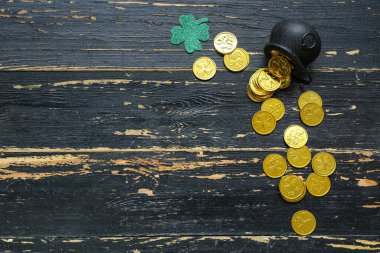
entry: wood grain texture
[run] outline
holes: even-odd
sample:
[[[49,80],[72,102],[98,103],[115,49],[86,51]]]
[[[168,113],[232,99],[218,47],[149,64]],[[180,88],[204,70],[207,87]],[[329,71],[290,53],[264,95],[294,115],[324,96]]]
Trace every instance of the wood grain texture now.
[[[97,67],[122,68],[189,68],[194,60],[201,55],[212,56],[219,67],[223,65],[222,59],[214,52],[211,40],[203,44],[204,48],[201,54],[197,53],[189,55],[184,51],[182,46],[174,46],[170,44],[170,28],[178,23],[178,15],[191,13],[198,17],[208,16],[212,38],[220,31],[234,31],[239,40],[239,45],[253,54],[253,59],[258,55],[262,55],[264,46],[268,42],[270,30],[276,22],[285,17],[304,19],[315,25],[320,33],[323,43],[321,57],[312,65],[317,68],[352,68],[356,69],[379,68],[375,63],[378,52],[377,48],[379,43],[378,26],[379,5],[377,0],[369,1],[256,1],[246,0],[232,1],[224,0],[212,1],[112,1],[108,0],[94,1],[32,1],[26,3],[22,1],[7,1],[3,0],[0,21],[2,26],[1,69],[18,69],[38,66],[38,69],[64,69],[69,67],[93,68]],[[261,64],[258,60],[252,60],[256,64]]]
[[[380,132],[380,97],[379,17],[380,5],[378,1],[213,1],[116,1],[96,0],[82,1],[2,0],[0,8],[0,252],[237,252],[380,252],[379,200]],[[267,42],[271,27],[283,17],[301,18],[315,25],[322,38],[322,53],[310,68],[314,81],[310,86],[294,82],[290,88],[275,95],[285,103],[286,113],[273,134],[264,137],[253,133],[250,123],[252,115],[261,107],[246,97],[246,85],[253,71],[267,63],[262,50]],[[322,95],[326,118],[320,126],[313,128],[307,127],[309,138],[308,146],[314,154],[322,150],[332,152],[339,167],[331,177],[332,185],[330,193],[321,199],[309,195],[297,204],[283,202],[278,191],[278,181],[265,177],[262,171],[262,161],[268,153],[287,154],[281,133],[289,124],[300,123],[297,98],[305,90],[313,90]],[[210,18],[211,39],[219,31],[233,31],[239,39],[239,45],[250,52],[251,63],[245,72],[234,74],[225,70],[221,57],[214,52],[211,40],[203,44],[204,50],[188,56],[181,46],[170,45],[170,28],[178,23],[178,16],[187,13]],[[290,228],[291,214],[300,209],[309,209],[317,217],[317,229],[311,236],[297,237]],[[194,60],[203,55],[212,57],[218,65],[217,75],[211,81],[202,82],[194,78],[190,68]],[[311,171],[309,166],[305,169],[288,168],[289,172],[306,178]]]

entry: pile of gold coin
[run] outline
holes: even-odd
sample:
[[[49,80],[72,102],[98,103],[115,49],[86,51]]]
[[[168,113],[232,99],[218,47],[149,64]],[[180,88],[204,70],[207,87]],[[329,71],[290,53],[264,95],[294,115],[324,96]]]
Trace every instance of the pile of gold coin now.
[[[235,35],[229,32],[222,32],[217,34],[214,40],[214,48],[219,54],[224,55],[224,64],[226,68],[233,72],[239,72],[244,70],[248,66],[250,61],[250,57],[248,53],[245,49],[237,47],[238,41]]]
[[[264,103],[262,103],[261,107],[261,111],[260,111],[255,114],[254,115],[252,119],[252,126],[256,133],[263,135],[265,135],[269,134],[273,132],[276,126],[276,122],[280,120],[284,115],[285,113],[285,109],[284,105],[279,99],[275,98],[268,98],[270,99],[266,99]]]
[[[307,91],[303,93],[302,93],[298,101],[298,105],[300,109],[300,117],[302,121],[305,125],[312,126],[316,126],[320,124],[323,120],[324,118],[324,111],[322,105],[322,100],[319,94],[313,91]]]
[[[275,53],[268,63],[268,67],[258,69],[251,77],[249,83],[247,87],[247,94],[249,98],[255,102],[262,102],[268,98],[272,97],[274,93],[277,89],[285,89],[290,85],[291,81],[291,71],[292,67],[290,63],[287,58],[279,53]]]
[[[288,147],[286,159],[282,156],[278,154],[270,154],[263,160],[263,169],[265,174],[272,178],[281,178],[279,184],[279,191],[282,198],[288,202],[298,202],[302,200],[308,191],[313,197],[321,197],[326,195],[332,186],[329,177],[336,169],[336,162],[334,158],[331,154],[324,152],[317,153],[313,158],[310,150],[306,145],[308,141],[308,134],[305,128],[299,125],[291,125],[285,129],[283,138]],[[301,110],[301,120],[308,126],[315,126],[321,123],[324,115],[322,105],[322,100],[318,93],[312,91],[308,91],[301,94],[298,101],[298,104]],[[294,231],[300,235],[307,235],[313,232],[316,227],[316,219],[312,213],[306,210],[300,210],[294,214],[291,221],[291,225]],[[263,107],[268,107],[268,101],[275,98],[265,99],[260,112],[254,115],[252,122],[255,131],[260,133],[274,129],[273,122],[276,119],[282,117],[283,113],[277,114],[268,110],[264,110]],[[287,170],[287,162],[295,168],[299,169],[307,167],[311,163],[313,173],[309,174],[305,182],[303,178],[294,174],[285,175]],[[273,117],[268,116],[268,111]],[[306,108],[307,112],[302,112]],[[316,112],[311,108],[315,108]]]
[[[250,57],[247,51],[242,48],[237,48],[238,41],[235,35],[229,32],[220,32],[214,39],[214,47],[216,51],[220,54],[224,55],[224,64],[226,68],[233,72],[239,72],[244,70],[248,66],[250,61]],[[204,81],[209,80],[215,76],[216,72],[216,64],[211,58],[207,57],[200,57],[194,62],[193,67],[193,72],[195,76],[199,79]]]

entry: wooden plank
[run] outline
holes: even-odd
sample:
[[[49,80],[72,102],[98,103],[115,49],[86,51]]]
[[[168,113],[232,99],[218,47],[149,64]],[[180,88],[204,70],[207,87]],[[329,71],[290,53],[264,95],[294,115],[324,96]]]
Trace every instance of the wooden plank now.
[[[3,73],[0,82],[1,109],[0,114],[0,145],[5,148],[61,148],[82,149],[103,147],[124,149],[187,148],[205,147],[210,148],[285,148],[282,138],[284,129],[291,124],[301,124],[297,102],[298,97],[303,91],[311,89],[320,93],[323,98],[326,115],[323,124],[314,128],[307,127],[309,134],[309,146],[313,148],[351,149],[378,149],[380,142],[378,137],[379,121],[374,120],[379,117],[380,105],[373,102],[380,96],[379,83],[379,72],[364,73],[348,72],[314,73],[315,83],[307,86],[295,83],[286,91],[276,91],[276,96],[285,102],[286,114],[279,123],[274,133],[268,136],[256,135],[251,128],[251,118],[256,111],[260,110],[260,105],[249,100],[246,95],[246,88],[251,72],[246,71],[241,73],[218,72],[215,78],[207,83],[196,80],[191,72],[129,72],[125,73],[119,72],[11,72]]]
[[[361,235],[365,236],[378,236],[380,225],[376,220],[379,213],[380,201],[378,191],[380,156],[378,152],[342,153],[338,150],[331,152],[337,160],[337,171],[331,176],[332,188],[328,195],[321,198],[315,198],[309,195],[299,203],[288,203],[282,200],[278,191],[278,181],[264,176],[262,169],[262,160],[270,153],[274,152],[285,155],[285,150],[241,151],[221,151],[178,152],[125,152],[41,154],[2,154],[0,158],[0,215],[2,219],[0,237],[74,237],[113,236],[169,236],[174,234],[180,236],[196,235],[215,236],[267,235],[284,236],[294,235],[289,225],[292,214],[299,209],[308,209],[314,213],[318,224],[314,235],[333,236]],[[311,171],[310,165],[307,169],[288,169],[288,173],[294,173],[306,179]],[[311,150],[315,155],[317,150]]]
[[[83,253],[88,252],[129,252],[133,253],[152,252],[166,252],[170,253],[187,252],[227,252],[231,253],[256,252],[266,252],[283,253],[286,247],[288,253],[298,253],[300,247],[307,252],[313,253],[322,252],[328,253],[333,252],[375,252],[379,250],[379,238],[375,236],[332,236],[317,236],[307,237],[285,236],[254,236],[250,235],[240,236],[195,236],[167,236],[145,237],[99,237],[83,238],[79,237],[57,238],[29,238],[0,238],[0,248],[5,249],[5,252],[55,252],[66,251]]]
[[[205,49],[200,53],[187,55],[182,46],[174,46],[170,44],[170,28],[178,24],[179,14],[193,13],[197,18],[207,16],[210,20],[211,38],[220,31],[233,31],[238,37],[240,46],[250,51],[253,64],[261,64],[257,57],[262,55],[264,46],[268,41],[271,28],[279,20],[286,17],[298,18],[308,21],[316,26],[322,38],[323,46],[321,56],[314,64],[314,68],[352,68],[356,69],[379,68],[377,50],[379,42],[378,31],[378,1],[321,1],[317,3],[313,1],[285,1],[275,2],[266,0],[255,1],[253,5],[251,0],[229,1],[225,0],[219,1],[212,0],[204,1],[158,1],[93,1],[1,1],[0,24],[2,31],[2,50],[0,56],[1,69],[40,69],[68,69],[67,66],[90,69],[104,65],[112,69],[126,68],[189,68],[197,57],[204,55],[213,57],[219,66],[223,66],[222,59],[214,52],[211,40],[203,44]]]

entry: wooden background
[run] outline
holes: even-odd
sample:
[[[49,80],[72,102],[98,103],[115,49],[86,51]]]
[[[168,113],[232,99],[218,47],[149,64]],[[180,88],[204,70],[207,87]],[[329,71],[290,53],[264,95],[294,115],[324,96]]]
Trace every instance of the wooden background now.
[[[0,252],[257,252],[380,252],[379,191],[380,151],[380,119],[379,1],[340,0],[296,1],[209,0],[199,1],[38,0],[0,0]],[[246,98],[246,85],[252,73],[266,64],[263,48],[274,24],[285,17],[303,19],[315,25],[322,39],[321,56],[309,67],[315,82],[306,86],[294,81],[291,87],[275,94],[285,103],[286,113],[273,134],[263,137],[251,131],[250,119],[260,106]],[[338,166],[331,178],[333,188],[325,198],[314,198],[309,195],[299,203],[291,204],[283,201],[278,192],[278,182],[263,175],[261,162],[271,152],[287,154],[281,133],[289,124],[300,123],[297,99],[302,92],[310,89],[319,92],[323,98],[326,117],[319,127],[307,128],[312,154],[325,149],[335,156]],[[204,50],[188,55],[182,47],[170,45],[170,28],[178,23],[179,14],[189,14],[210,19],[211,40],[203,44]],[[213,51],[212,38],[221,31],[231,31],[238,37],[239,45],[250,52],[252,62],[244,72],[235,74],[225,70],[221,57]],[[317,217],[317,229],[311,236],[299,237],[291,230],[290,221],[292,214],[299,209],[309,209]],[[201,82],[194,78],[191,69],[194,60],[201,56],[210,56],[217,62],[218,72],[211,81]],[[298,170],[289,168],[289,172],[306,177],[312,169]]]

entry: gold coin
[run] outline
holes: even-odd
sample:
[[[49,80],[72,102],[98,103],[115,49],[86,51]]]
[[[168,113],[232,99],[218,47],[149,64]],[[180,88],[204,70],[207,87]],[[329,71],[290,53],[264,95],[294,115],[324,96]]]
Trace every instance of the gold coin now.
[[[278,154],[270,154],[264,159],[263,164],[263,169],[266,175],[272,178],[278,178],[284,175],[286,171],[287,167],[287,165],[286,161],[284,157]]]
[[[278,55],[279,56],[275,56],[270,59],[268,65],[271,72],[278,77],[282,78],[290,75],[291,71],[291,67],[289,62],[288,61],[288,60],[283,57]]]
[[[275,117],[276,121],[280,120],[283,116],[285,113],[285,109],[284,105],[279,99],[275,98],[268,98],[270,99],[266,99],[261,106],[261,111],[265,111],[269,112]]]
[[[306,145],[308,139],[308,135],[305,129],[302,127],[298,125],[290,125],[284,132],[284,140],[286,144],[290,147],[295,148],[299,148],[305,145]]]
[[[320,124],[323,121],[324,117],[324,109],[317,104],[313,103],[309,103],[305,105],[304,105],[301,110],[300,112],[300,116],[303,123],[309,126],[316,126]]]
[[[258,73],[257,80],[258,85],[264,90],[267,91],[274,91],[278,89],[280,85],[281,84],[279,79],[277,78],[271,73],[270,74],[269,70],[266,68],[263,69]]]
[[[272,93],[271,93],[267,95],[258,95],[252,91],[251,87],[249,84],[247,87],[247,94],[250,99],[255,102],[262,102],[266,99],[272,96]]]
[[[250,61],[250,57],[249,53],[245,50],[243,51],[245,55],[248,60],[246,65],[245,68],[248,67]]]
[[[291,76],[289,75],[285,77],[280,79],[280,84],[281,82],[279,89],[284,89],[288,88],[291,82]]]
[[[319,94],[313,91],[306,91],[301,94],[298,100],[298,105],[300,109],[304,108],[302,107],[309,103],[314,103],[322,107],[322,99]]]
[[[301,201],[305,196],[307,191],[306,189],[306,185],[303,181],[304,188],[303,186],[302,194],[298,197],[295,199],[288,199],[282,195],[283,199],[287,201],[288,202],[295,203]]]
[[[265,96],[273,93],[272,91],[268,91],[264,90],[259,86],[258,82],[258,78],[259,74],[263,71],[263,69],[259,69],[251,76],[250,81],[251,88],[254,94],[261,96]]]
[[[316,227],[316,220],[313,214],[310,212],[306,210],[300,210],[293,214],[291,221],[291,225],[294,231],[298,234],[303,236],[311,234],[315,229]]]
[[[232,53],[224,55],[224,63],[225,65],[230,71],[237,72],[244,70],[248,65],[249,63],[249,56],[247,52],[244,49],[240,48],[236,48]]]
[[[299,177],[295,175],[286,175],[281,178],[279,185],[280,192],[283,197],[287,200],[296,200],[303,195],[303,193],[305,190],[305,185],[302,179]]]
[[[325,176],[321,176],[315,173],[311,173],[308,177],[306,181],[306,182],[307,189],[311,195],[319,197],[326,195],[329,191],[331,186],[331,183],[329,177]]]
[[[287,159],[292,166],[296,168],[302,168],[306,167],[309,163],[311,159],[311,153],[307,146],[303,146],[300,148],[292,148],[290,147],[287,152]]]
[[[216,51],[222,54],[228,54],[232,52],[236,49],[238,43],[237,39],[235,35],[229,32],[220,32],[214,39],[214,47]]]
[[[194,62],[193,67],[193,72],[196,77],[201,80],[208,80],[212,78],[216,73],[216,65],[214,61],[211,58],[207,57],[200,57]]]
[[[274,131],[274,130],[276,126],[276,121],[274,117],[271,113],[263,111],[258,111],[260,112],[255,113],[252,119],[252,126],[254,130],[258,133],[262,135],[266,135],[269,134]]]
[[[335,171],[336,167],[336,162],[334,158],[331,154],[324,152],[320,152],[313,157],[312,162],[312,167],[315,173],[321,176],[328,176],[332,174]]]

